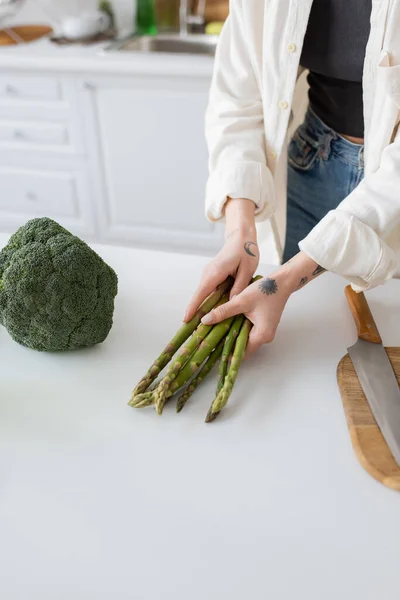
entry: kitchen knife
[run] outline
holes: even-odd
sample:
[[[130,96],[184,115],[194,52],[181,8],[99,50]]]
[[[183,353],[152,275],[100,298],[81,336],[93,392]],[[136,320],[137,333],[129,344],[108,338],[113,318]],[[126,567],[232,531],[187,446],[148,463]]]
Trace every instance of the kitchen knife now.
[[[367,302],[364,293],[355,293],[349,285],[344,291],[357,327],[358,339],[356,343],[348,349],[349,354],[362,388],[378,425],[396,462],[400,467],[400,389],[398,383]]]

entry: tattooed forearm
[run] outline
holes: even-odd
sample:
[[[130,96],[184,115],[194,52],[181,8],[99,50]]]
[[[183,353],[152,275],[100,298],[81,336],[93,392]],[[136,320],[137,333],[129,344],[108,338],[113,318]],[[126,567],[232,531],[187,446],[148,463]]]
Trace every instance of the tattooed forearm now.
[[[316,269],[314,271],[312,275],[315,277],[316,276],[320,274],[325,272],[327,270],[319,265],[318,265]]]
[[[274,295],[278,290],[278,286],[276,280],[271,278],[265,278],[261,280],[259,284],[259,288],[262,293],[266,295]]]
[[[257,248],[257,244],[253,242],[249,241],[244,244],[244,249],[247,254],[253,257],[256,257],[257,255],[253,253],[251,249],[253,245],[256,249]]]
[[[302,277],[299,283],[298,288],[299,288],[303,286],[308,282],[308,277]]]

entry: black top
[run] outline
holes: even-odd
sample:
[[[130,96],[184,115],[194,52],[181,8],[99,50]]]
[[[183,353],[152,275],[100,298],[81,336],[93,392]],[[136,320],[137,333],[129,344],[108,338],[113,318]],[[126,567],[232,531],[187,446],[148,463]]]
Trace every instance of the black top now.
[[[308,75],[310,106],[320,119],[337,132],[356,137],[364,137],[364,129],[362,90],[362,77],[365,52],[370,30],[370,18],[373,0],[314,0],[309,20],[300,61],[301,65],[310,71]]]

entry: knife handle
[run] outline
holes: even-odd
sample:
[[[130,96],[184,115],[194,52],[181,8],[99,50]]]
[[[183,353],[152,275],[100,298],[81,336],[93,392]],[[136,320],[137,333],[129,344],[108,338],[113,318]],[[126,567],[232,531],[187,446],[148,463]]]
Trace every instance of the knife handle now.
[[[382,340],[363,292],[359,293],[354,292],[350,285],[345,288],[345,294],[355,322],[357,327],[358,338],[371,343],[382,344]]]

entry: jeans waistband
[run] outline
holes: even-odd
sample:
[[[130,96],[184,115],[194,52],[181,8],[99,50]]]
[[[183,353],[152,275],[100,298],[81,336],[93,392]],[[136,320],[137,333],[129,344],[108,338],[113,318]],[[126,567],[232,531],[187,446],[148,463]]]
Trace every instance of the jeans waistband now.
[[[364,145],[354,143],[344,138],[339,134],[327,125],[315,114],[311,108],[308,108],[305,119],[304,124],[307,134],[312,140],[313,144],[319,147],[322,157],[327,159],[331,151],[348,163],[364,169]]]

